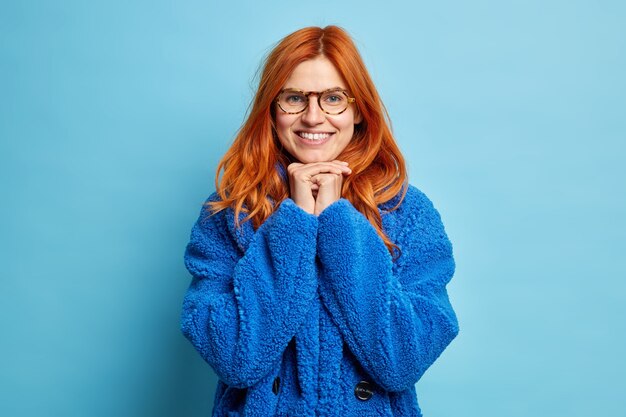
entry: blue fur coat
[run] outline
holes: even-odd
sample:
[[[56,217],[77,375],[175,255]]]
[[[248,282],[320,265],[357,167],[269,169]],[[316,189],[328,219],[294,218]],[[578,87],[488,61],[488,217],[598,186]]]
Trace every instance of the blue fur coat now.
[[[380,206],[385,234],[401,248],[401,256],[395,261],[369,221],[344,198],[332,203],[318,216],[307,214],[288,197],[255,232],[250,221],[235,229],[233,209],[226,209],[210,217],[204,206],[192,231],[185,253],[185,265],[193,277],[183,301],[181,330],[219,377],[212,416],[226,417],[287,416],[337,416],[346,417],[389,416],[421,416],[414,385],[458,333],[458,321],[449,301],[446,286],[456,269],[451,246],[439,214],[425,194],[410,184],[406,195],[398,210],[387,212],[399,197]],[[208,200],[218,199],[214,192]]]

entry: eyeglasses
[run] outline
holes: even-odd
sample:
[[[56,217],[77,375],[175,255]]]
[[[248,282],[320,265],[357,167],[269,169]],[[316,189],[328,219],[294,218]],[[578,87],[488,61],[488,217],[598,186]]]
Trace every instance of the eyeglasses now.
[[[309,106],[309,95],[316,94],[318,99],[318,104],[323,112],[332,115],[337,115],[342,113],[347,109],[349,104],[354,102],[355,98],[349,97],[345,90],[338,88],[333,88],[320,92],[305,92],[300,90],[288,88],[281,90],[279,94],[275,100],[282,111],[289,114],[298,114],[304,111]]]

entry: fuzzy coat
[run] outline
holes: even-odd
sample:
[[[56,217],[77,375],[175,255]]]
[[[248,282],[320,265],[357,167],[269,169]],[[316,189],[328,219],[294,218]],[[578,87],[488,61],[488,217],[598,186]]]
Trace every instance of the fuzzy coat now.
[[[438,212],[426,195],[409,184],[407,193],[398,210],[387,212],[399,197],[379,206],[385,233],[401,250],[401,256],[395,261],[369,221],[345,198],[332,203],[318,216],[308,214],[287,197],[255,232],[250,221],[235,229],[233,209],[226,209],[210,217],[204,206],[192,230],[184,258],[186,267],[193,277],[183,301],[181,330],[219,377],[212,416],[226,417],[295,416],[421,416],[414,385],[458,333],[458,321],[449,301],[446,286],[455,270],[452,248]],[[217,194],[213,193],[206,201],[215,201]]]

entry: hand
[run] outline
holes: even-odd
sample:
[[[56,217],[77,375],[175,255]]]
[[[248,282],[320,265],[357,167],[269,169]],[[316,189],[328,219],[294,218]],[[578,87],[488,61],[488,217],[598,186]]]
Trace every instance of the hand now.
[[[287,168],[290,186],[290,196],[296,204],[308,213],[318,215],[325,208],[333,202],[341,198],[341,187],[343,179],[343,175],[349,175],[351,172],[347,162],[336,160],[329,162],[318,162],[305,164],[301,163],[292,163]]]
[[[341,194],[343,179],[343,174],[326,173],[315,175],[312,179],[313,183],[313,191],[315,199],[315,204],[314,213],[317,217],[326,208],[331,204],[341,198]]]

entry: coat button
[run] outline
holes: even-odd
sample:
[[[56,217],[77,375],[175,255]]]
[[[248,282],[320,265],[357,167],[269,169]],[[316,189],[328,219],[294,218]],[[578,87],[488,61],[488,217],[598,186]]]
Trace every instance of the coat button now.
[[[272,387],[272,392],[276,395],[277,395],[279,391],[280,381],[280,377],[277,376],[274,380]]]
[[[355,390],[355,395],[359,400],[366,401],[370,399],[373,395],[373,390],[371,386],[371,384],[366,381],[361,381],[356,385]]]

